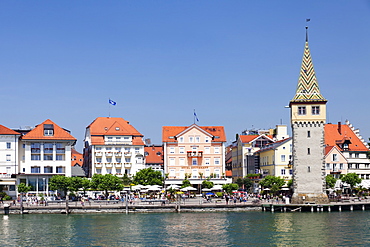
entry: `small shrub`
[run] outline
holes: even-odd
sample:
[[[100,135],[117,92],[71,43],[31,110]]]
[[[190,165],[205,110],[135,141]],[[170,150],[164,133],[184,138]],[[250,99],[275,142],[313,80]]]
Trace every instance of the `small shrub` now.
[[[216,192],[216,196],[219,197],[223,197],[223,192]]]
[[[5,195],[3,199],[4,200],[12,200],[12,197],[8,196],[10,195]]]

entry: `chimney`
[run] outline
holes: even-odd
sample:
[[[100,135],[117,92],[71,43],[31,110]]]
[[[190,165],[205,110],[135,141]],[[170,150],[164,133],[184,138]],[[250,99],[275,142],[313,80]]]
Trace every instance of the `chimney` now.
[[[338,131],[341,136],[341,122],[338,122]]]

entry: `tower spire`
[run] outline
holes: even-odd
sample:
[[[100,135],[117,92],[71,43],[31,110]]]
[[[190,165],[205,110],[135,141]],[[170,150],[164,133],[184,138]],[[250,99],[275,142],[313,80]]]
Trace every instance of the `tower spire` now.
[[[326,101],[326,99],[321,95],[319,87],[313,65],[309,47],[308,40],[308,26],[306,26],[306,38],[304,50],[298,83],[295,96],[290,102],[296,102],[319,101]]]

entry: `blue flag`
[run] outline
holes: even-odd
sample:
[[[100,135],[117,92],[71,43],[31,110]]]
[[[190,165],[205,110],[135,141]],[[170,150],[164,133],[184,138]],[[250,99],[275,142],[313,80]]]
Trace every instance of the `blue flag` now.
[[[116,102],[110,99],[109,100],[109,104],[110,104],[115,106],[116,104]]]
[[[196,114],[194,110],[194,116],[197,122],[198,121],[199,123],[199,119],[198,119]]]

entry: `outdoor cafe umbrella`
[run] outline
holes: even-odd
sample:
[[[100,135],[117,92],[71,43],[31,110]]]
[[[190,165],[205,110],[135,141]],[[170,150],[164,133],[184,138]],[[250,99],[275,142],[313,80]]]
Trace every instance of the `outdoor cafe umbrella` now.
[[[177,185],[169,185],[171,186],[167,187],[167,191],[169,189],[172,189],[177,190],[181,187]]]
[[[207,188],[203,188],[202,191],[205,192],[209,192],[213,190]]]
[[[148,185],[147,190],[152,191],[159,191],[162,189],[158,186],[154,186],[153,184],[153,186],[149,186]]]
[[[183,188],[188,190],[186,191],[196,191],[197,189],[193,187],[189,186],[187,187]]]
[[[213,190],[222,190],[222,185],[215,185],[210,189]]]

